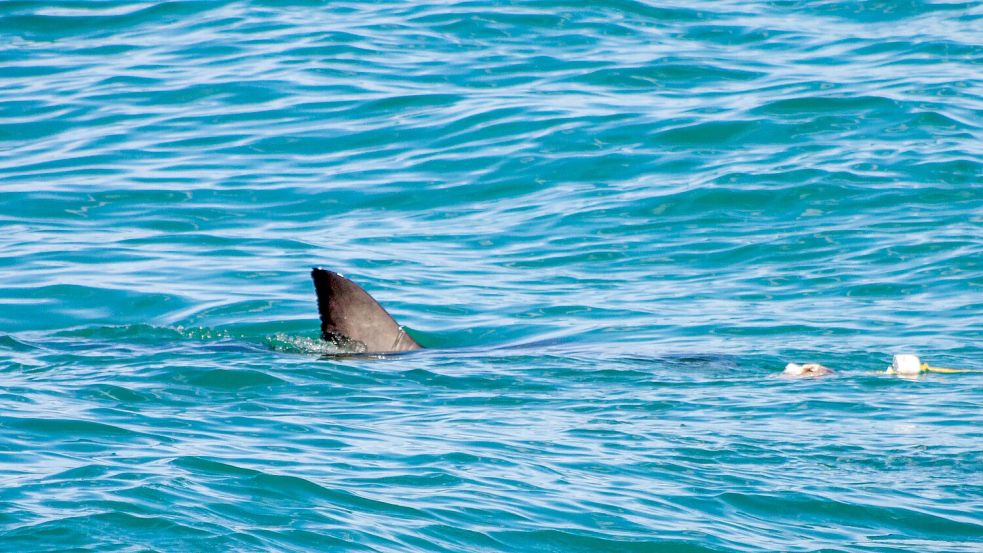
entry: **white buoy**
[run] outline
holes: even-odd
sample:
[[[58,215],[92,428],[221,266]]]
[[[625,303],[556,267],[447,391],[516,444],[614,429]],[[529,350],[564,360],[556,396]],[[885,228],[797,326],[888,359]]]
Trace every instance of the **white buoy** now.
[[[896,374],[904,376],[916,376],[922,372],[922,364],[919,357],[913,354],[897,354],[893,356],[892,364],[887,370],[887,374]]]

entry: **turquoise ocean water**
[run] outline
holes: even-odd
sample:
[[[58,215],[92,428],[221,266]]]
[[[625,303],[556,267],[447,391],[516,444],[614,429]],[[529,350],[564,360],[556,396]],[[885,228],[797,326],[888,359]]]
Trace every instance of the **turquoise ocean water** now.
[[[979,2],[876,1],[666,2],[472,2],[0,2],[0,551],[981,551],[983,525],[983,374],[936,374],[910,381],[878,374],[897,352],[912,351],[936,365],[983,369],[983,11]],[[338,270],[368,288],[428,350],[385,359],[323,357],[309,269],[314,264]],[[774,378],[788,361],[820,361],[837,372],[811,381]]]

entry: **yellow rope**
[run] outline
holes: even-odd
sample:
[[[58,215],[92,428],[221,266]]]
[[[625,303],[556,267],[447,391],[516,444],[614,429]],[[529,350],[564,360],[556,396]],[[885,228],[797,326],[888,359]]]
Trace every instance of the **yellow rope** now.
[[[983,370],[961,369],[938,367],[931,366],[924,362],[921,366],[921,370],[925,372],[944,373],[948,374],[961,373],[983,373]]]

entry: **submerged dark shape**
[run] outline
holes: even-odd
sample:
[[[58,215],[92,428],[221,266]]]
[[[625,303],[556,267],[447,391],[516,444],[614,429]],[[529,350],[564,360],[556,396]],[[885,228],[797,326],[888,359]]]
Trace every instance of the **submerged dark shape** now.
[[[423,349],[396,322],[381,305],[357,284],[337,273],[319,268],[314,268],[311,273],[315,287],[321,323],[321,336],[347,352],[368,353],[389,353]]]

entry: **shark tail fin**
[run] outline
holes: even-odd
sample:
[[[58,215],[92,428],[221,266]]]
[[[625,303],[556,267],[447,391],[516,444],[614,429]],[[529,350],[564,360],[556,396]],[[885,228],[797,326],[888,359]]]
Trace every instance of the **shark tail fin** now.
[[[321,323],[322,339],[329,341],[344,350],[362,353],[383,353],[398,352],[422,349],[398,324],[379,303],[357,284],[335,272],[315,267],[311,273],[314,283]]]

